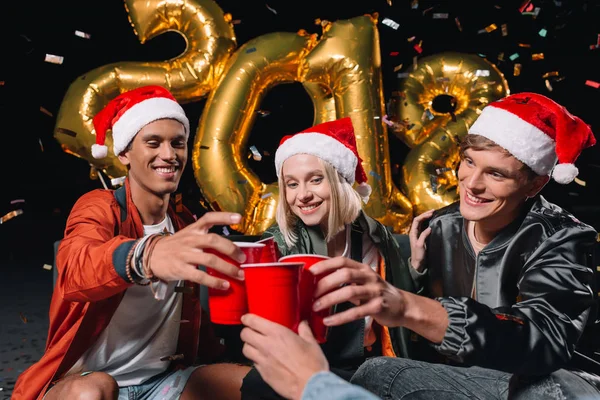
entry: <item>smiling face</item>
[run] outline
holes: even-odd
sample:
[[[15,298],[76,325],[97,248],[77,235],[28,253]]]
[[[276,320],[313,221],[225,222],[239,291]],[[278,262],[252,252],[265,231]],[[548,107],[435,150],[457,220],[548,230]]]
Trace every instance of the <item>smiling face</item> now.
[[[528,197],[534,197],[549,179],[541,175],[530,179],[523,169],[523,164],[518,160],[505,152],[500,148],[481,150],[468,149],[464,150],[463,157],[458,170],[458,174],[460,198],[460,212],[465,219],[478,222],[481,227],[490,230],[499,230],[510,223],[519,215],[521,208]]]
[[[187,161],[187,142],[184,125],[174,119],[161,119],[145,125],[136,135],[128,148],[119,156],[119,160],[125,165],[130,167],[128,174],[133,190],[139,190],[163,198],[176,191],[183,171]]]
[[[304,154],[298,154],[288,158],[283,164],[281,172],[285,186],[285,197],[291,211],[307,225],[312,226],[320,225],[325,230],[327,229],[328,217],[331,204],[331,190],[330,183],[327,179],[322,162],[315,156]]]

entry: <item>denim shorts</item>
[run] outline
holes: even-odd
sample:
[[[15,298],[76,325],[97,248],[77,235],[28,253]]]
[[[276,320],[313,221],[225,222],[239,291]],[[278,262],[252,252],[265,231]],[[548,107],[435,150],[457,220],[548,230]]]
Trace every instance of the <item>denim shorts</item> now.
[[[183,369],[173,371],[169,370],[155,376],[141,384],[124,387],[119,388],[118,400],[178,400],[189,378],[194,371],[201,366],[194,366]],[[88,371],[81,374],[83,376],[88,375],[94,371]],[[52,388],[45,393],[47,394]]]

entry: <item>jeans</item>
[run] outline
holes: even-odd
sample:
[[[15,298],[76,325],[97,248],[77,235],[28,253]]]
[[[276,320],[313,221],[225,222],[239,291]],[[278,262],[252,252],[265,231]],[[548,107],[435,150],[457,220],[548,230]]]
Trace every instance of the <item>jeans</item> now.
[[[583,400],[600,399],[600,392],[577,375],[565,370],[559,370],[544,378],[532,379],[517,378],[510,373],[477,367],[459,367],[442,364],[435,364],[402,358],[376,357],[365,362],[352,377],[351,382],[365,388],[383,399],[411,399],[418,400],[425,399],[448,400],[476,399],[480,400],[495,399],[527,399],[562,400],[579,399]]]

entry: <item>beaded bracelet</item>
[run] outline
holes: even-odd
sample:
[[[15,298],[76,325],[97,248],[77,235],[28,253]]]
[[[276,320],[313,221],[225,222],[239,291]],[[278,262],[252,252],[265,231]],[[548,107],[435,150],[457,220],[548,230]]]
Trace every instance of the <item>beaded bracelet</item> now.
[[[130,283],[136,283],[131,274],[132,262],[133,255],[136,248],[140,241],[141,240],[136,240],[135,242],[128,253],[126,259],[125,269],[126,275],[129,280]]]

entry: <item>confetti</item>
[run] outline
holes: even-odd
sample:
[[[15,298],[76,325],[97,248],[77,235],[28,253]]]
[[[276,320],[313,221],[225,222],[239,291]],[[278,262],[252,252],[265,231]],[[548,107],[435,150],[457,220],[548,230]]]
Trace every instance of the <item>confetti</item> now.
[[[502,24],[501,27],[502,36],[506,36],[508,35],[507,24]]]
[[[78,136],[77,135],[77,133],[73,131],[63,128],[59,128],[61,127],[57,128],[56,127],[56,132],[59,133],[74,137]]]
[[[539,32],[538,31],[539,36],[544,37],[546,37],[547,33],[547,30],[542,28]]]
[[[253,144],[250,148],[251,153],[252,151],[252,156],[255,161],[260,161],[262,160],[262,156],[261,154]]]
[[[52,270],[53,266],[49,264],[44,264],[43,267],[43,269],[48,270]]]
[[[25,200],[23,199],[14,199],[16,200],[11,200],[10,203],[12,205],[19,203],[25,203]]]
[[[490,75],[490,71],[488,70],[476,70],[475,76],[478,77],[489,77]]]
[[[82,31],[76,30],[75,31],[75,35],[82,38],[89,39],[91,38],[91,35]]]
[[[45,59],[44,61],[47,62],[55,64],[62,64],[64,60],[64,57],[50,54],[46,54]]]
[[[5,81],[0,81],[0,86],[4,86],[5,85]]]
[[[519,8],[519,12],[523,13],[526,12],[532,12],[534,5],[530,3],[532,2],[530,0],[523,2],[523,3]]]
[[[266,193],[261,196],[261,199],[265,199],[271,197],[272,197],[273,194],[270,192]]]
[[[402,69],[403,65],[404,64],[400,64],[396,66],[395,66],[393,70],[395,72],[396,72]]]
[[[192,321],[185,319],[180,320],[175,322],[182,323],[189,323]]]
[[[0,218],[0,224],[3,224],[12,219],[18,216],[23,214],[23,210],[21,209],[17,209],[19,210],[14,210],[6,214]]]
[[[524,48],[531,48],[531,45],[530,44],[522,43],[518,43],[518,46]]]
[[[387,18],[384,18],[381,23],[392,28],[393,29],[397,30],[398,29],[400,25],[396,22],[391,19]]]
[[[545,81],[545,85],[548,90],[548,91],[552,91],[553,89],[549,80],[547,78]]]
[[[430,7],[426,9],[425,9],[422,13],[423,16],[434,8],[435,7]]]
[[[400,53],[397,51],[392,51],[394,52],[390,52],[390,56],[398,56]]]
[[[422,49],[420,45],[421,44],[416,44],[412,47],[420,54],[421,54],[423,50]]]
[[[485,30],[488,34],[489,33],[497,29],[497,28],[496,24],[491,24],[485,28]]]
[[[40,137],[39,139],[38,137],[38,142],[42,153],[43,151],[44,153],[44,149],[43,144]]]
[[[452,169],[448,167],[443,167],[445,168],[438,168],[435,170],[436,174],[440,175],[441,174],[452,170]]]
[[[376,172],[371,170],[369,173],[369,175],[373,176],[376,180],[381,180],[381,176]]]
[[[411,3],[411,8],[414,9],[418,9],[419,5],[419,1],[417,0],[412,0]]]
[[[415,56],[413,58],[413,70],[415,70],[416,72],[418,65],[418,58],[419,57]]]
[[[533,54],[532,55],[532,59],[533,61],[542,60],[544,59],[544,53],[535,53]]]
[[[394,126],[394,123],[393,122],[389,120],[387,115],[384,115],[383,119],[382,120],[386,125],[390,126]]]
[[[277,11],[269,6],[268,4],[265,4],[267,8],[268,9],[273,13],[276,15],[277,15]]]
[[[247,54],[251,53],[256,52],[256,48],[254,47],[248,49],[244,52]]]
[[[45,108],[41,106],[40,107],[40,111],[45,114],[51,117],[53,117],[53,114]]]
[[[600,83],[590,80],[586,80],[585,85],[595,88],[600,88]]]
[[[174,355],[167,356],[160,358],[160,361],[172,361],[184,359],[184,354],[178,354]]]
[[[519,76],[521,72],[522,65],[518,63],[517,62],[514,66],[513,75],[515,76]]]
[[[544,79],[546,79],[550,77],[555,77],[559,75],[559,72],[557,71],[546,72],[542,77]]]
[[[270,111],[264,110],[257,110],[257,112],[261,117],[265,117],[269,115],[270,115]]]
[[[19,315],[23,323],[27,324],[28,320],[26,316],[21,312],[20,311]]]
[[[519,54],[517,53],[512,54],[510,57],[509,57],[511,61],[513,61],[517,59],[518,57],[519,59]]]
[[[416,38],[416,36],[411,36],[413,37],[409,37],[407,40],[409,43],[415,40]]]
[[[580,179],[576,177],[574,178],[574,182],[581,186],[585,187],[586,185],[586,181]]]
[[[434,13],[433,15],[433,19],[448,19],[449,14],[447,13]]]
[[[421,117],[421,121],[424,121],[427,117],[427,119],[431,120],[435,117],[434,116],[428,108],[426,109],[425,109]]]
[[[222,230],[222,231],[225,236],[229,236],[230,234],[230,233],[227,227],[225,225]]]
[[[463,31],[460,21],[458,17],[456,17],[455,20],[455,22],[459,31],[461,32]]]
[[[123,177],[112,178],[111,181],[111,185],[114,186],[119,186],[123,184],[126,178],[126,176],[121,176]]]
[[[397,76],[399,78],[406,78],[410,76],[410,73],[406,72],[401,72],[403,73],[398,73]]]

